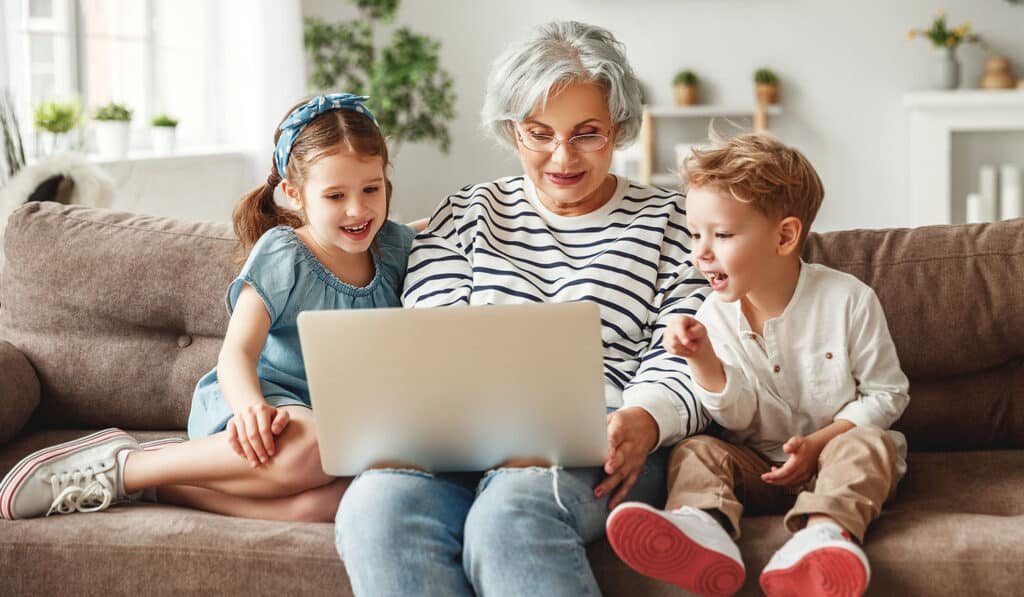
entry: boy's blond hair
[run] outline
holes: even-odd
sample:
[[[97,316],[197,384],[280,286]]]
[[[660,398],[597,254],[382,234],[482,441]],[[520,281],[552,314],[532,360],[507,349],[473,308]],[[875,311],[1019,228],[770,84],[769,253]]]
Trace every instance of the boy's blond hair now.
[[[695,149],[682,165],[683,189],[706,186],[731,195],[740,201],[751,204],[754,208],[771,218],[797,217],[803,225],[799,242],[802,248],[823,199],[824,192],[822,183],[814,168],[801,152],[782,143],[773,136],[763,133],[744,134],[725,141],[712,128],[709,135],[713,144],[709,149]]]

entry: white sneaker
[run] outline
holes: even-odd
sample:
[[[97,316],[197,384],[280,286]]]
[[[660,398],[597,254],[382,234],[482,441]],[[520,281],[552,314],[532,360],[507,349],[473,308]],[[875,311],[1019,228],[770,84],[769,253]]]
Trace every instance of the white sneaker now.
[[[105,509],[115,502],[126,499],[118,453],[127,449],[137,449],[140,445],[130,436],[117,428],[110,428],[79,439],[40,450],[22,459],[0,482],[0,518],[11,520],[47,516],[53,513],[90,512]]]
[[[626,502],[614,508],[606,523],[608,539],[613,549],[627,565],[644,575],[674,584],[691,592],[710,597],[724,597],[735,594],[744,584],[745,570],[739,548],[721,525],[710,515],[702,510],[685,506],[675,511],[662,511],[638,502]]]
[[[870,567],[865,552],[835,523],[824,523],[806,527],[794,534],[785,545],[774,554],[760,576],[760,585],[767,597],[799,596],[804,597],[853,597],[863,595],[870,580]]]

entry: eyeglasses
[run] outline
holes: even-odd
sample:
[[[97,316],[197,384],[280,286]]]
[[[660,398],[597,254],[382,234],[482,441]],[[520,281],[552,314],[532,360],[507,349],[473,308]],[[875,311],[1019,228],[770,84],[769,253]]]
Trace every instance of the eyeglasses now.
[[[519,140],[526,149],[537,152],[553,153],[563,141],[554,135],[537,132],[524,132],[516,128],[516,132]],[[605,147],[609,140],[609,136],[595,133],[570,136],[567,141],[574,151],[583,153],[599,151]]]

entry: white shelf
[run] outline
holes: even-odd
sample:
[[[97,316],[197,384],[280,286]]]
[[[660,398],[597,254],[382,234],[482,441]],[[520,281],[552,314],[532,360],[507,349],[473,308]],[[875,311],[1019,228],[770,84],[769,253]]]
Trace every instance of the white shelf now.
[[[652,117],[689,118],[706,118],[720,116],[753,116],[757,106],[719,105],[693,105],[691,106],[645,106]],[[777,104],[765,106],[765,114],[770,115],[778,115],[782,113],[782,107]]]
[[[908,108],[985,108],[1024,107],[1024,90],[981,90],[973,89],[971,90],[937,91],[923,91],[906,93],[903,97],[903,105]]]
[[[660,173],[655,172],[656,162],[656,124],[659,119],[674,119],[697,118],[708,119],[718,117],[740,117],[752,119],[754,130],[759,131],[767,130],[768,117],[782,114],[782,106],[777,104],[765,105],[746,105],[711,104],[707,105],[678,106],[666,105],[644,106],[639,146],[640,156],[638,165],[639,173],[638,180],[643,183],[678,188],[679,182],[676,176],[664,172]]]
[[[961,199],[952,197],[951,179],[952,139],[954,134],[960,132],[1024,132],[1024,90],[956,90],[945,91],[910,92],[903,95],[903,104],[909,114],[909,179],[912,226],[955,223],[953,202]]]

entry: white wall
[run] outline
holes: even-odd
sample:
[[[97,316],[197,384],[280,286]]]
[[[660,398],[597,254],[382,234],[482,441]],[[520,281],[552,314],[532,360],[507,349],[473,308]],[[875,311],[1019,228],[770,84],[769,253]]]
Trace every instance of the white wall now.
[[[774,133],[805,152],[818,169],[827,189],[825,203],[814,228],[819,230],[907,225],[910,215],[907,199],[907,122],[900,98],[905,91],[928,87],[929,42],[905,39],[907,29],[928,27],[937,9],[946,8],[952,25],[967,20],[992,46],[991,52],[1010,55],[1018,76],[1024,77],[1024,6],[1000,0],[923,0],[839,2],[835,0],[543,0],[407,0],[400,5],[397,23],[442,40],[442,64],[454,76],[458,98],[451,155],[443,156],[434,146],[406,145],[395,161],[395,210],[400,217],[426,216],[444,196],[464,185],[518,172],[518,163],[508,151],[493,144],[477,126],[489,64],[509,42],[525,37],[532,26],[556,19],[575,19],[605,26],[626,44],[628,55],[655,104],[671,103],[671,77],[680,68],[693,68],[703,77],[705,103],[752,103],[751,72],[760,65],[769,65],[781,75],[783,114],[769,122]],[[303,14],[332,20],[353,18],[355,10],[350,3],[331,0],[302,0]],[[963,86],[976,87],[985,53],[974,45],[958,49],[964,67]],[[1009,139],[1006,152],[1021,146]],[[1024,155],[1005,158],[1024,164]]]

